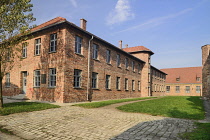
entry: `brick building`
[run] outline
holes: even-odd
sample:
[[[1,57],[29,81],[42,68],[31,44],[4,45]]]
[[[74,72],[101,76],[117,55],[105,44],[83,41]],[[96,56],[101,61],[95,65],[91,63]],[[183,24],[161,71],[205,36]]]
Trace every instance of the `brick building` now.
[[[79,27],[72,23],[61,17],[57,17],[34,28],[31,33],[33,37],[25,42],[22,43],[21,61],[17,58],[15,64],[12,70],[7,73],[4,79],[5,85],[3,90],[5,95],[10,96],[17,95],[21,93],[25,94],[29,99],[56,102],[74,102],[90,100],[100,100],[126,98],[151,96],[151,68],[163,74],[161,71],[151,66],[150,61],[153,52],[142,46],[128,48],[122,49],[122,40],[119,44],[119,48],[85,30],[86,29],[86,20],[81,19],[81,25]],[[163,84],[165,76],[162,76],[161,84]]]
[[[202,67],[186,67],[184,68],[174,68],[162,69],[160,70],[166,73],[167,73],[165,85],[166,87],[165,95],[170,96],[201,96],[202,92]]]
[[[202,79],[203,87],[203,96],[207,98],[208,99],[210,99],[210,45],[205,45],[201,47],[202,51],[202,73],[203,81]]]

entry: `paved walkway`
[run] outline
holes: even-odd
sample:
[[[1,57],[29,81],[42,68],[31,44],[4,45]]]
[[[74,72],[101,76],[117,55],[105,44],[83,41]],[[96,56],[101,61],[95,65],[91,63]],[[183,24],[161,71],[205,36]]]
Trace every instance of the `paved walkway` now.
[[[144,114],[136,113],[127,113],[116,110],[115,107],[126,104],[131,102],[122,103],[95,109],[86,109],[78,107],[72,106],[64,106],[60,108],[24,113],[13,114],[6,116],[0,116],[0,125],[4,126],[15,133],[17,139],[36,140],[96,140],[106,140],[110,139],[115,140],[137,140],[139,139],[144,140],[148,139],[149,140],[164,140],[168,139],[170,140],[177,139],[178,133],[192,130],[194,121],[182,119],[169,118],[158,116],[153,116]],[[8,137],[4,138],[0,135],[0,140],[10,140]],[[14,137],[10,139],[13,140]]]

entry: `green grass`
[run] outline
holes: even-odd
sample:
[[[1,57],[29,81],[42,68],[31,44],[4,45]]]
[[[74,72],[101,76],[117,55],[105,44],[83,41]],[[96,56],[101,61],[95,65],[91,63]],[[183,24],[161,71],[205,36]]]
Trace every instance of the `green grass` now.
[[[7,115],[16,113],[25,112],[29,112],[43,110],[53,108],[57,108],[61,106],[44,103],[32,102],[17,102],[15,103],[10,103],[4,104],[4,108],[2,109],[0,109],[0,114],[3,115]]]
[[[210,140],[210,123],[200,123],[196,122],[195,125],[198,127],[192,131],[194,132],[187,132],[180,135],[182,136],[179,136],[183,139],[194,140]]]
[[[138,98],[124,99],[115,100],[101,101],[99,102],[85,103],[72,105],[74,106],[78,106],[86,108],[97,108],[113,104],[119,103],[132,101],[143,100],[153,98],[157,98],[155,97],[141,97],[143,98]]]
[[[11,131],[5,128],[3,127],[5,126],[0,126],[0,130],[3,134],[4,133],[11,135],[13,135],[15,134]]]
[[[176,97],[169,96],[171,97],[166,97],[154,100],[147,101],[134,103],[125,105],[116,108],[118,109],[127,112],[132,112],[145,113],[153,115],[158,115],[168,117],[180,118],[191,119],[199,120],[204,119],[204,112],[203,101],[197,96],[174,96]]]

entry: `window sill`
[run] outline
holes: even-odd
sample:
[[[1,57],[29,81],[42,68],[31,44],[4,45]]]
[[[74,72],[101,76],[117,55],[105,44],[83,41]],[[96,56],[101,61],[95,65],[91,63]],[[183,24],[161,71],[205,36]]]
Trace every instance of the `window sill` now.
[[[128,69],[124,69],[128,71],[130,70]]]
[[[108,63],[106,64],[112,66],[112,64],[110,63]]]
[[[127,88],[125,91],[129,91]]]
[[[10,88],[12,86],[5,86],[5,88]]]
[[[75,89],[83,89],[80,87],[72,87]]]
[[[117,91],[121,91],[121,89],[117,89]]]
[[[40,88],[40,86],[38,87],[32,87],[35,88]]]
[[[94,61],[100,62],[100,60],[96,59],[93,58]]]
[[[48,52],[48,54],[56,53],[56,51],[50,51],[52,52]]]
[[[53,87],[47,87],[50,89],[55,89],[57,87],[55,86]]]
[[[79,53],[74,52],[76,53],[75,54],[79,56],[83,57],[85,56]]]
[[[39,56],[41,55],[39,54],[35,55],[34,56],[34,57]]]
[[[105,90],[111,91],[111,89],[107,89]]]
[[[92,90],[101,90],[97,88],[96,88],[92,88]]]
[[[123,68],[120,66],[116,66],[121,69]]]

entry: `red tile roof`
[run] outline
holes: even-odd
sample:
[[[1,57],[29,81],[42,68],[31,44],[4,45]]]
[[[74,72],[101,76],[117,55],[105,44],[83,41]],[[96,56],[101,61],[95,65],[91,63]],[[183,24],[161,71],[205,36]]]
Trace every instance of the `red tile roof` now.
[[[32,29],[32,31],[35,31],[48,26],[53,24],[58,23],[62,21],[66,21],[66,19],[62,17],[57,17],[44,23],[39,25]]]
[[[124,48],[123,50],[127,52],[131,52],[129,53],[134,52],[145,51],[152,52],[150,53],[154,54],[151,50],[143,46],[136,46],[134,47]]]
[[[184,68],[176,68],[160,69],[160,70],[168,74],[166,77],[166,83],[202,83],[202,67],[186,67]],[[200,77],[200,81],[196,81],[196,77]],[[177,81],[177,78],[180,78],[180,81]]]

